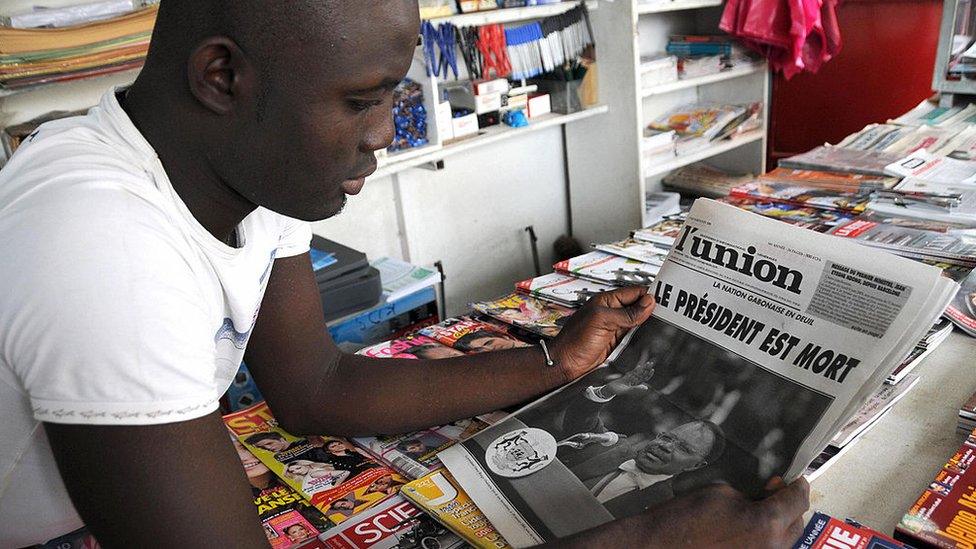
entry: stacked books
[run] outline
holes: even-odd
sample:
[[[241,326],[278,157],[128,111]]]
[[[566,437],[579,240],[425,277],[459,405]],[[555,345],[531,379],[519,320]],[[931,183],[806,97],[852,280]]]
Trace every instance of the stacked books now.
[[[148,47],[158,7],[150,6],[123,15],[69,27],[25,29],[0,27],[0,89],[15,90],[47,83],[73,80],[139,68],[143,63]]]

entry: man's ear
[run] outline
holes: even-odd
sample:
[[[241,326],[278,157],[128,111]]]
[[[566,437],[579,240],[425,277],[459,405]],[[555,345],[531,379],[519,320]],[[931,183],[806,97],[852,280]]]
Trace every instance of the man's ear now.
[[[216,36],[202,40],[190,55],[187,65],[187,75],[190,91],[200,104],[210,111],[220,115],[227,114],[238,108],[255,88],[255,74],[253,66],[237,43],[225,36]]]

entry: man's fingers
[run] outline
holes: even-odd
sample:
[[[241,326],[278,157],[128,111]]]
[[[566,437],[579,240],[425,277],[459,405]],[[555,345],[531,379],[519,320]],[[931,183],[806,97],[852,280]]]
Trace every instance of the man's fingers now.
[[[809,483],[802,477],[757,503],[766,508],[766,511],[784,525],[791,524],[797,517],[802,515],[809,507]]]
[[[609,308],[621,308],[635,303],[648,293],[649,288],[642,286],[628,286],[611,291],[598,294],[593,299],[597,300],[597,304]]]

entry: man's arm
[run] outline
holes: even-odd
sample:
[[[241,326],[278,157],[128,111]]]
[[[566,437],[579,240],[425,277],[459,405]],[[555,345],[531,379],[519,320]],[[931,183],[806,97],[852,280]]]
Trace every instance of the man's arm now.
[[[229,435],[218,413],[214,412],[201,418],[178,423],[144,426],[109,426],[44,424],[62,478],[75,507],[86,525],[103,547],[171,548],[176,547],[225,547],[266,549],[269,543],[261,528],[240,460],[229,440]]]
[[[625,333],[648,318],[654,303],[644,288],[629,288],[596,297],[573,317],[550,347],[558,367],[546,367],[544,353],[538,348],[517,349],[439,360],[376,359],[342,353],[328,334],[308,254],[276,260],[258,318],[249,343],[246,363],[282,426],[298,433],[327,433],[335,435],[361,435],[399,432],[441,424],[523,402],[585,373],[602,362]]]

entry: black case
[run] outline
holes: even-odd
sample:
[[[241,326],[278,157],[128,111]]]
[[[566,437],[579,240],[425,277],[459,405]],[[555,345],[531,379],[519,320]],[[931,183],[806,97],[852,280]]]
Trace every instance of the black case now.
[[[322,302],[325,320],[329,321],[372,306],[379,302],[382,294],[382,286],[379,272],[369,264],[365,254],[314,234],[310,245],[317,250],[334,254],[338,261],[314,272]]]

